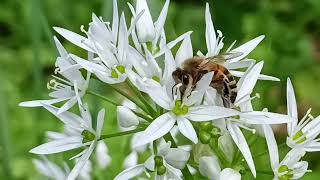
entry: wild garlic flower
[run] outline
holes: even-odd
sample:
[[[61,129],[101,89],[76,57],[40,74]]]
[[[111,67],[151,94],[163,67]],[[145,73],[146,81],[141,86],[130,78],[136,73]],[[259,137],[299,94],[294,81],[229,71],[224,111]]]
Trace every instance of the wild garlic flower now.
[[[287,145],[292,148],[302,148],[304,151],[309,152],[313,152],[320,151],[320,139],[316,137],[318,137],[320,133],[320,116],[313,118],[310,113],[312,109],[309,109],[304,117],[298,122],[298,116],[297,107],[294,90],[291,82],[289,78],[288,77],[287,84],[287,107],[288,115],[294,118],[294,122],[288,123],[287,127],[288,133],[287,141]]]
[[[164,5],[156,22],[153,22],[151,14],[146,0],[137,0],[135,8],[129,3],[128,4],[132,14],[134,18],[140,13],[142,13],[141,17],[138,19],[135,27],[133,27],[132,34],[132,38],[135,48],[142,54],[148,55],[145,52],[146,48],[155,58],[161,56],[164,52],[165,45],[166,46],[171,49],[173,47],[187,36],[191,34],[191,31],[185,33],[174,40],[168,43],[166,42],[166,38],[164,28],[165,23],[167,16],[168,11],[170,2],[170,0],[166,0]]]
[[[166,89],[166,88],[153,81],[149,80],[145,83],[150,85],[147,86],[149,96],[151,97],[153,101],[163,108],[168,111],[153,121],[146,129],[140,137],[140,140],[136,146],[139,146],[153,141],[163,136],[169,132],[177,122],[177,124],[180,132],[187,138],[196,144],[198,142],[198,138],[193,126],[190,121],[200,122],[212,120],[221,118],[225,117],[236,116],[240,114],[236,111],[228,108],[217,106],[195,105],[194,106],[194,102],[201,101],[202,97],[199,98],[197,95],[191,96],[187,99],[182,100],[178,98],[177,94],[171,94],[171,90]],[[207,83],[212,77],[213,73],[208,73],[201,78]],[[208,82],[205,86],[209,86]]]
[[[215,156],[204,156],[200,158],[199,163],[199,170],[202,175],[210,179],[219,180],[226,180],[224,179],[233,180],[240,180],[241,178],[241,174],[237,171],[233,169],[229,168],[221,169],[219,161],[217,157]]]
[[[80,30],[86,35],[83,36],[59,27],[54,28],[56,32],[72,43],[88,52],[88,59],[67,52],[55,36],[54,38],[59,54],[56,63],[57,68],[53,79],[47,86],[53,91],[48,95],[53,99],[22,102],[20,106],[35,107],[40,106],[45,108],[62,121],[64,125],[64,132],[47,132],[48,142],[34,148],[29,152],[44,155],[58,153],[81,148],[81,153],[74,156],[75,166],[71,171],[67,166],[63,169],[46,159],[34,161],[37,167],[43,175],[59,180],[90,179],[90,173],[93,167],[88,159],[95,152],[99,169],[107,168],[111,162],[108,148],[102,139],[132,134],[129,152],[123,163],[125,170],[115,177],[116,180],[138,178],[145,173],[149,179],[151,175],[158,179],[187,179],[189,175],[199,171],[201,175],[211,179],[227,179],[236,180],[241,179],[240,170],[251,172],[255,178],[259,172],[256,168],[250,149],[254,148],[254,144],[250,148],[244,130],[252,132],[252,136],[257,136],[256,131],[266,139],[270,156],[271,166],[275,179],[283,180],[300,178],[308,171],[308,163],[301,159],[306,152],[319,151],[320,116],[313,118],[309,112],[298,122],[297,104],[290,78],[287,82],[287,99],[288,115],[270,112],[265,108],[261,110],[255,110],[251,102],[259,98],[259,94],[252,94],[258,80],[280,81],[277,78],[261,74],[264,62],[246,58],[264,38],[263,34],[235,48],[235,42],[224,52],[223,33],[214,27],[208,2],[205,9],[205,40],[208,52],[204,53],[198,51],[197,56],[204,58],[230,53],[238,54],[221,63],[232,75],[240,78],[232,89],[237,91],[237,95],[233,102],[224,99],[212,85],[217,77],[216,71],[206,73],[190,87],[174,81],[173,71],[183,67],[185,61],[194,57],[194,49],[190,30],[168,43],[166,38],[165,23],[169,9],[170,0],[166,0],[158,18],[154,23],[146,0],[137,0],[135,6],[127,3],[132,14],[129,28],[123,11],[119,17],[117,0],[113,0],[113,14],[111,22],[107,22],[93,13],[87,32],[83,25]],[[103,128],[105,111],[102,107],[97,116],[96,129],[92,126],[93,121],[87,105],[82,103],[82,98],[87,93],[116,106],[117,120],[121,132],[100,135]],[[101,84],[113,85],[114,91],[131,100],[130,105],[120,105],[107,97],[88,89],[92,73]],[[287,145],[292,148],[283,160],[279,162],[278,148],[270,125],[287,123],[288,130]],[[138,165],[139,155],[149,153],[150,157],[143,163]],[[68,111],[77,103],[80,115]],[[127,82],[129,89],[123,90],[116,85]],[[180,42],[182,42],[176,53],[172,53],[171,49]],[[52,105],[66,101],[60,108]],[[222,87],[228,86],[228,82],[223,81]],[[248,168],[243,168],[243,162],[247,162]],[[241,154],[235,153],[237,149]]]
[[[279,155],[277,143],[274,136],[272,128],[268,125],[263,125],[263,131],[264,131],[268,147],[270,158],[271,166],[273,170],[275,177],[274,175],[274,180],[281,180],[298,179],[302,177],[306,172],[311,172],[308,168],[308,162],[300,160],[305,155],[305,151],[301,148],[295,148],[289,151],[281,162],[279,162]]]
[[[149,172],[155,172],[155,180],[166,179],[173,179],[182,180],[181,176],[182,174],[180,170],[184,168],[188,159],[190,155],[189,152],[179,148],[171,148],[171,142],[169,141],[158,146],[158,153],[151,156],[142,164],[137,165],[129,168],[123,171],[113,179],[118,180],[125,180],[140,176],[142,173],[146,173],[150,178]]]
[[[56,180],[63,180],[67,179],[69,172],[70,174],[70,169],[67,163],[65,162],[62,164],[64,165],[63,168],[59,167],[58,165],[53,162],[48,160],[45,156],[41,156],[41,159],[33,159],[32,161],[36,168],[39,173],[48,178]],[[87,161],[85,165],[82,169],[82,170],[79,174],[78,179],[81,180],[91,180],[91,176],[90,174],[92,170],[92,166],[90,161]]]
[[[226,51],[225,53],[233,52],[234,53],[241,53],[241,55],[228,60],[223,64],[229,70],[231,74],[237,77],[242,77],[244,74],[244,72],[236,70],[242,68],[250,68],[257,62],[254,60],[246,58],[257,46],[264,38],[266,36],[262,35],[255,38],[236,48],[232,49],[236,42],[235,40],[231,45]],[[200,56],[211,57],[220,54],[222,49],[224,45],[223,40],[224,38],[222,32],[219,30],[215,30],[210,11],[209,5],[207,2],[206,6],[205,17],[206,27],[205,36],[207,48],[207,54],[203,55],[199,50],[197,54]],[[281,81],[278,78],[266,75],[260,74],[258,78],[262,80]]]
[[[193,55],[191,42],[190,35],[187,35],[183,41],[181,45],[176,54],[175,59],[169,48],[166,45],[164,52],[165,55],[164,60],[164,67],[163,72],[156,60],[151,54],[148,49],[145,49],[146,55],[145,59],[142,55],[137,55],[140,63],[135,65],[134,65],[136,73],[130,70],[129,75],[130,80],[134,83],[139,90],[147,93],[147,88],[144,87],[148,86],[143,82],[147,79],[153,80],[163,86],[173,86],[174,82],[172,78],[172,74],[174,70],[181,65],[183,61],[187,59],[192,58]]]
[[[77,103],[77,97],[74,88],[75,88],[74,83],[77,83],[77,87],[79,92],[80,97],[84,96],[88,87],[90,79],[90,74],[88,71],[86,79],[83,76],[80,71],[80,66],[73,60],[71,58],[68,53],[56,37],[54,37],[54,40],[59,53],[59,56],[56,61],[56,67],[55,74],[60,74],[62,77],[56,75],[52,75],[53,79],[47,84],[48,89],[54,90],[48,95],[54,99],[48,100],[36,100],[23,102],[18,105],[25,107],[36,107],[43,106],[44,104],[48,105],[58,103],[64,101],[68,101],[64,105],[60,107],[58,113],[62,113],[68,110],[72,107]]]
[[[104,119],[105,110],[103,109],[98,113],[96,131],[92,127],[92,119],[90,113],[85,104],[84,106],[78,98],[79,102],[79,109],[81,113],[81,118],[77,115],[67,111],[59,114],[58,111],[59,109],[53,106],[49,105],[42,105],[50,112],[57,117],[69,128],[73,130],[68,133],[65,137],[57,139],[41,145],[30,150],[31,153],[38,154],[45,154],[43,155],[58,153],[74,149],[81,148],[85,148],[82,152],[70,159],[79,158],[75,166],[70,173],[67,178],[69,180],[75,179],[79,174],[81,170],[85,165],[88,160],[96,147],[100,138],[103,125]]]

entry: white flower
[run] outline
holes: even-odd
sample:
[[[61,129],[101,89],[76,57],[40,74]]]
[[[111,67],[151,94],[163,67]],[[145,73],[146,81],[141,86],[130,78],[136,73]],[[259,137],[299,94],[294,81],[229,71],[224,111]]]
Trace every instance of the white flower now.
[[[298,122],[298,117],[297,106],[294,91],[290,80],[288,77],[287,84],[287,107],[288,115],[295,119],[292,123],[288,123],[287,127],[288,133],[287,141],[287,145],[292,148],[301,148],[305,151],[310,152],[320,151],[320,143],[318,137],[320,133],[320,116],[314,119],[310,114],[311,110],[312,109],[309,109],[304,117]]]
[[[239,115],[239,112],[235,110],[218,106],[193,105],[202,100],[202,97],[199,97],[196,92],[192,94],[189,98],[185,98],[182,101],[178,99],[176,95],[171,94],[172,88],[168,88],[160,86],[159,84],[150,80],[145,83],[150,85],[147,86],[149,95],[153,101],[163,108],[168,111],[168,112],[160,116],[151,123],[146,129],[140,137],[140,139],[135,146],[139,146],[153,141],[163,136],[171,130],[176,122],[180,132],[187,138],[196,144],[198,142],[198,138],[196,133],[190,121],[200,122],[203,121],[207,121],[227,117]],[[212,78],[213,73],[206,73],[199,82],[205,81],[203,82],[210,82]],[[205,84],[209,87],[209,83]]]
[[[247,68],[255,64],[255,60],[249,59],[245,59],[245,57],[251,53],[256,47],[264,38],[264,35],[261,35],[234,49],[232,49],[232,48],[236,41],[228,48],[227,53],[230,52],[240,53],[242,54],[231,59],[228,59],[224,64],[225,67],[229,69],[230,73],[234,76],[241,77],[244,75],[244,72],[238,71],[234,69]],[[205,19],[206,23],[206,41],[208,53],[204,56],[208,57],[215,56],[219,54],[224,45],[223,40],[224,38],[221,31],[217,30],[218,36],[216,35],[216,31],[213,24],[209,6],[208,2],[206,5]],[[264,80],[281,81],[277,78],[261,74],[260,76],[259,74],[259,79]],[[203,56],[201,52],[199,50],[198,55]]]
[[[66,169],[62,169],[57,165],[54,163],[50,161],[44,156],[42,156],[42,160],[38,159],[33,159],[32,161],[39,173],[40,173],[46,177],[51,178],[55,180],[65,180],[67,176],[68,173]]]
[[[109,154],[107,145],[102,141],[99,141],[96,148],[96,158],[98,165],[99,168],[103,169],[107,168],[110,164],[111,162],[111,158]]]
[[[53,104],[64,101],[68,101],[60,108],[58,114],[68,110],[77,103],[77,99],[76,95],[74,91],[74,83],[76,82],[78,86],[78,90],[80,95],[80,97],[84,96],[88,87],[90,78],[90,73],[86,73],[88,74],[85,80],[80,71],[80,66],[76,62],[71,59],[67,52],[56,37],[54,37],[54,40],[59,53],[59,57],[57,58],[56,63],[57,68],[55,71],[56,75],[58,73],[63,77],[59,77],[53,74],[53,78],[47,85],[48,89],[54,90],[48,95],[54,99],[48,100],[38,100],[23,102],[18,105],[25,107],[36,107],[43,106],[44,103],[48,105]]]
[[[133,150],[124,160],[123,167],[126,169],[137,165],[138,161],[138,152]]]
[[[164,26],[166,19],[170,2],[170,0],[166,0],[164,5],[156,22],[154,24],[146,0],[138,0],[136,4],[136,9],[129,3],[128,4],[132,14],[134,18],[135,17],[140,14],[142,14],[138,20],[136,24],[136,28],[137,32],[135,30],[133,26],[132,31],[132,39],[136,49],[142,54],[145,54],[141,47],[148,49],[154,57],[160,57],[164,52],[164,47],[166,46],[171,49],[178,43],[185,38],[185,36],[192,34],[190,31],[180,36],[174,40],[166,44],[166,38],[164,28]]]
[[[274,175],[274,180],[281,180],[298,179],[302,177],[306,172],[310,172],[310,170],[308,170],[308,162],[300,160],[305,155],[305,151],[303,149],[299,148],[295,148],[289,151],[286,155],[284,159],[279,163],[279,154],[276,140],[275,139],[272,129],[269,125],[263,125],[263,128],[265,135],[268,147],[270,158],[271,166],[273,170],[275,177]]]
[[[241,177],[240,173],[230,168],[226,168],[222,170],[221,169],[218,158],[215,156],[204,156],[199,159],[199,170],[202,175],[208,177],[209,179],[216,180],[240,180],[241,178]]]
[[[256,129],[252,129],[249,127],[253,125],[270,124],[276,124],[292,122],[294,120],[289,116],[270,112],[262,111],[253,111],[252,107],[248,107],[248,103],[250,106],[252,98],[250,97],[263,65],[263,62],[260,62],[250,69],[248,69],[245,75],[238,82],[238,87],[240,87],[234,104],[240,106],[239,118],[227,118],[226,122],[229,133],[241,152],[249,167],[254,176],[256,176],[256,172],[255,167],[251,153],[249,147],[243,134],[241,128],[252,131],[254,134]]]
[[[134,59],[141,59],[134,64],[135,70],[138,72],[136,73],[130,70],[129,75],[130,80],[135,84],[140,91],[147,93],[147,88],[145,88],[146,84],[144,83],[145,79],[149,79],[154,81],[164,86],[164,85],[169,86],[173,86],[174,82],[172,77],[172,73],[176,68],[180,66],[183,61],[193,57],[193,53],[191,40],[190,35],[186,35],[176,55],[176,58],[173,57],[172,53],[169,48],[170,47],[165,46],[164,49],[165,56],[164,61],[164,67],[163,72],[158,63],[149,51],[149,50],[145,48],[146,57],[145,58],[141,55],[137,54],[137,58]]]
[[[127,57],[130,57],[130,54],[128,54],[128,33],[126,24],[124,14],[122,14],[120,19],[118,36],[117,37],[117,43],[111,41],[111,36],[109,42],[101,41],[98,36],[96,40],[92,42],[95,52],[99,56],[96,58],[92,61],[87,61],[75,55],[71,54],[70,56],[80,65],[85,69],[90,72],[94,74],[102,81],[106,83],[111,84],[119,83],[125,81],[127,76],[126,72],[131,69],[131,65]],[[90,35],[90,31],[95,24],[100,24],[107,29],[103,23],[93,14],[93,22],[89,28],[88,36]],[[98,30],[102,29],[102,27],[96,31],[100,32]],[[111,34],[111,30],[109,33]]]
[[[156,180],[165,179],[182,179],[181,176],[182,174],[180,170],[184,168],[188,159],[190,155],[187,151],[177,148],[170,148],[172,142],[167,142],[169,143],[165,143],[158,147],[158,153],[148,158],[144,164],[140,164],[129,168],[123,171],[113,179],[118,180],[125,180],[133,178],[138,176],[144,172],[149,176],[147,170],[152,171],[156,173],[155,178]]]
[[[139,120],[137,116],[128,108],[125,106],[118,106],[117,109],[117,119],[119,126],[126,128],[129,128],[133,126],[137,126],[139,124]]]
[[[145,11],[137,22],[136,26],[137,30],[137,32],[140,42],[143,43],[150,41],[152,41],[155,37],[155,28],[153,22],[152,17],[150,13],[149,8],[147,4],[146,0],[137,0],[136,3],[136,14],[138,14],[143,11]]]
[[[53,162],[49,161],[45,156],[41,156],[41,160],[39,159],[33,159],[32,161],[36,168],[39,173],[48,178],[56,180],[65,180],[70,172],[70,169],[66,162],[63,163],[64,167],[64,168],[59,167],[58,165]],[[91,163],[92,162],[88,161],[79,175],[79,180],[91,180],[91,176],[90,174],[92,169],[91,167]]]
[[[99,139],[101,135],[102,127],[103,127],[105,110],[103,109],[98,113],[96,131],[92,127],[92,121],[90,113],[87,109],[86,106],[81,103],[79,96],[78,95],[79,107],[82,117],[77,116],[77,115],[67,111],[62,113],[58,114],[59,109],[53,106],[49,105],[43,105],[45,108],[61,120],[68,128],[73,129],[73,132],[69,132],[65,137],[56,139],[49,142],[41,145],[30,150],[31,153],[40,154],[52,154],[67,151],[74,149],[80,148],[81,147],[85,149],[82,152],[72,158],[72,159],[77,158],[79,159],[74,167],[68,176],[67,180],[72,180],[76,178],[81,170],[83,168],[90,157],[93,151],[96,147]]]

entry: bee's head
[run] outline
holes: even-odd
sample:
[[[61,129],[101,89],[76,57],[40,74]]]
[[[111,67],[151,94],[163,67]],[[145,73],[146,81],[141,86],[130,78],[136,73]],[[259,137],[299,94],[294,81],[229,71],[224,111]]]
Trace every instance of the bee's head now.
[[[181,84],[180,91],[183,97],[184,92],[185,94],[186,89],[193,89],[193,78],[191,74],[186,71],[181,69],[182,68],[177,68],[172,74],[172,76],[176,84]]]

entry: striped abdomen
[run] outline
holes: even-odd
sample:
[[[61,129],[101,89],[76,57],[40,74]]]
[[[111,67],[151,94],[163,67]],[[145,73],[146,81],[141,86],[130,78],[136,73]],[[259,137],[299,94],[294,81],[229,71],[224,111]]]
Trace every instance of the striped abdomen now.
[[[237,87],[236,82],[234,78],[231,74],[224,66],[214,63],[210,63],[210,65],[208,65],[203,69],[206,70],[214,72],[214,75],[211,82],[210,86],[211,86],[216,89],[219,94],[223,96],[224,99],[229,101],[233,104],[235,100],[237,95]]]

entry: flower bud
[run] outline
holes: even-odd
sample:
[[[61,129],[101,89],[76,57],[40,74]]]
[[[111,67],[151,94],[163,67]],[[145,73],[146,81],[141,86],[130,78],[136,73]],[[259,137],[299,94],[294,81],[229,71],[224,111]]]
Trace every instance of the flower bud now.
[[[163,158],[160,156],[155,156],[154,158],[155,164],[156,166],[160,166],[163,165]]]
[[[136,25],[138,37],[140,42],[143,43],[152,41],[155,37],[155,30],[151,14],[150,13],[146,0],[137,0],[136,5],[136,14],[138,14],[144,10],[143,14],[137,22],[137,25]]]
[[[200,142],[203,144],[208,144],[209,143],[211,139],[211,135],[205,131],[200,131],[199,136]]]
[[[138,117],[134,114],[131,110],[124,106],[118,106],[117,109],[117,119],[118,123],[121,127],[128,128],[132,126],[137,126],[139,123]]]
[[[158,175],[162,175],[165,174],[166,170],[166,167],[163,165],[159,166],[157,168],[157,173]]]
[[[212,130],[213,128],[213,126],[211,122],[204,122],[200,124],[200,128],[203,130],[208,132]]]
[[[111,161],[111,158],[108,153],[108,148],[106,144],[102,141],[99,141],[96,148],[96,158],[98,165],[99,168],[104,169],[109,165],[110,165]]]

